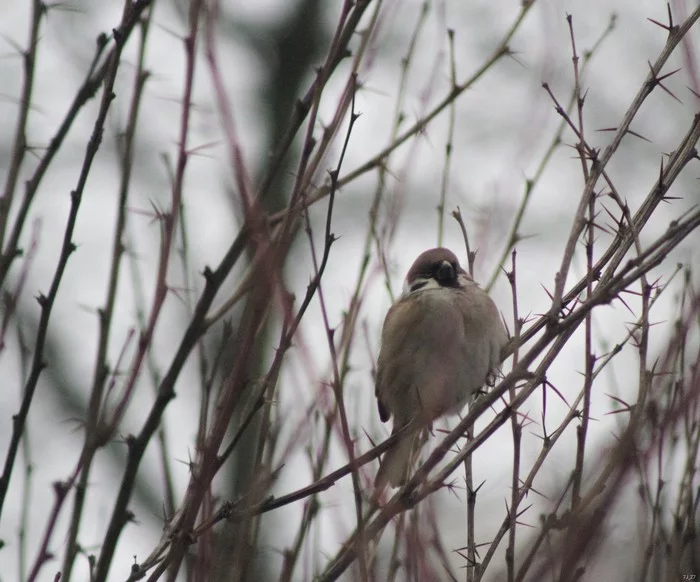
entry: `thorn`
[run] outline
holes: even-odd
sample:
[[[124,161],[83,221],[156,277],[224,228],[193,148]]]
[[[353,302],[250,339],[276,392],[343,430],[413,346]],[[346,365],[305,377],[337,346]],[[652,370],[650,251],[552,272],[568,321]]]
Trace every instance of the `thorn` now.
[[[662,84],[661,80],[662,81],[679,71],[680,71],[680,68],[661,76],[657,76],[653,69],[653,67],[648,60],[648,65],[650,69],[651,74],[653,78],[651,82],[651,88],[652,90],[658,85],[668,94],[681,104],[683,104],[681,100],[672,92]]]

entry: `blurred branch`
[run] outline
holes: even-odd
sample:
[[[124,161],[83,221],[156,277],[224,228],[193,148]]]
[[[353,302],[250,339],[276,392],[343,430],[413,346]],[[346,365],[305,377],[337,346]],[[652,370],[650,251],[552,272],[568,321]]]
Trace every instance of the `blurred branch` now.
[[[524,2],[519,13],[492,53],[478,69],[466,80],[453,86],[449,93],[425,115],[393,140],[384,149],[354,170],[342,177],[339,181],[339,187],[343,187],[367,172],[382,166],[388,155],[398,148],[408,140],[420,134],[432,120],[449,107],[451,103],[463,93],[470,88],[504,56],[510,54],[509,44],[518,30],[530,8],[534,2]],[[326,183],[303,201],[304,205],[310,205],[328,194],[330,184]],[[283,219],[286,210],[272,216],[271,221],[275,223]]]
[[[331,355],[333,379],[332,384],[341,423],[342,436],[351,466],[355,466],[355,446],[349,427],[335,341],[335,331],[331,327],[321,284],[321,277],[327,265],[331,246],[336,239],[331,229],[333,207],[338,178],[348,146],[354,124],[361,115],[355,111],[355,91],[353,89],[348,128],[336,168],[330,172],[331,182],[336,185],[330,193],[325,227],[323,252],[320,264],[317,259],[308,212],[305,213],[309,243],[312,250],[312,259],[316,273],[314,279],[318,282],[317,289],[329,350]],[[356,469],[351,472],[354,495],[357,525],[360,539],[363,539],[362,492],[358,471]],[[363,549],[359,558],[361,577],[363,582],[370,579],[367,568],[367,558]],[[357,80],[355,74],[352,78],[355,86]]]
[[[104,68],[105,74],[96,78],[93,83],[97,81],[95,89],[104,78],[102,99],[91,137],[86,148],[85,156],[76,187],[71,193],[71,204],[58,263],[47,295],[40,294],[37,300],[41,308],[41,315],[36,338],[34,344],[34,355],[30,372],[25,388],[20,410],[14,418],[12,434],[0,483],[0,517],[3,508],[18,447],[40,374],[46,364],[43,360],[43,350],[48,330],[49,319],[69,257],[76,248],[72,239],[78,212],[87,179],[95,156],[100,146],[107,114],[114,97],[113,89],[122,49],[140,14],[149,2],[137,2],[126,9],[119,27],[114,30],[115,47],[110,53]],[[15,224],[15,232],[10,243],[10,249],[16,248],[16,238],[26,215],[26,209],[23,217],[21,210]],[[28,193],[36,191],[36,187],[32,190],[33,180],[38,187],[39,169],[28,185]],[[0,286],[9,266],[9,261],[0,267]],[[14,249],[4,255],[5,260],[14,255]],[[50,149],[44,159],[50,161]],[[27,210],[29,203],[29,196],[25,196]]]
[[[3,194],[0,200],[0,246],[4,241],[6,228],[22,163],[27,150],[27,139],[26,135],[28,118],[30,109],[35,78],[35,63],[36,63],[40,24],[47,11],[46,5],[40,0],[32,0],[32,11],[30,19],[30,30],[29,47],[22,54],[24,70],[24,82],[19,101],[19,110],[11,157]]]
[[[647,77],[621,121],[611,143],[600,156],[592,158],[593,163],[576,211],[574,221],[562,258],[561,265],[555,277],[555,285],[550,316],[553,319],[557,318],[562,307],[565,303],[563,299],[564,290],[569,269],[573,256],[576,244],[585,224],[584,214],[599,178],[610,160],[619,147],[623,138],[627,135],[632,122],[645,100],[653,91],[658,83],[657,76],[677,46],[690,29],[700,17],[700,8],[698,6],[682,25],[670,31],[665,45]],[[558,107],[558,112],[563,113],[562,109]]]
[[[185,169],[189,155],[187,146],[192,110],[192,98],[196,59],[196,51],[201,2],[195,1],[190,4],[188,34],[183,40],[185,55],[185,71],[178,144],[178,154],[171,194],[170,212],[158,213],[157,217],[161,224],[161,237],[158,260],[158,267],[155,276],[155,289],[146,327],[142,330],[137,349],[126,379],[121,397],[109,419],[105,420],[108,434],[113,433],[119,425],[131,398],[143,363],[149,350],[159,317],[168,292],[167,278],[178,217],[182,205]],[[122,528],[126,523],[125,518],[127,497],[122,508],[118,499],[103,542],[95,573],[96,580],[101,581],[106,579],[114,550]],[[129,461],[136,447],[133,439],[129,439]],[[133,486],[136,474],[136,469],[129,477],[128,484],[130,490]],[[144,450],[153,432],[143,444]]]
[[[348,47],[351,39],[356,32],[360,21],[371,0],[344,0],[339,25],[325,61],[321,68],[322,74],[318,75],[307,91],[304,97],[296,103],[293,115],[285,132],[267,166],[266,175],[258,189],[258,196],[264,198],[273,182],[282,162],[288,151],[304,120],[312,109],[314,101],[320,95],[319,90],[327,81],[340,62],[350,54]]]
[[[113,31],[114,46],[102,60],[102,57],[109,44],[109,36],[103,32],[97,37],[96,50],[84,82],[78,90],[58,129],[50,141],[49,146],[30,179],[26,182],[24,195],[13,224],[9,238],[0,257],[0,287],[4,282],[13,260],[22,252],[18,246],[20,237],[31,205],[38,190],[39,186],[55,156],[61,148],[64,140],[83,106],[95,95],[102,84],[107,82],[107,78],[111,73],[111,64],[129,38],[141,15],[151,4],[153,0],[137,0],[126,4],[122,22]]]
[[[537,166],[532,177],[525,180],[524,188],[520,204],[517,209],[508,234],[506,238],[506,243],[499,259],[496,263],[490,277],[484,287],[488,292],[492,289],[507,259],[510,252],[521,239],[520,228],[533,193],[549,165],[555,152],[561,144],[562,136],[567,126],[566,120],[562,119]],[[580,76],[583,77],[591,61],[610,34],[614,31],[617,19],[614,14],[610,19],[608,25],[590,49],[584,53],[582,65],[580,69]],[[566,107],[566,113],[570,112],[576,103],[576,89],[573,88],[569,101]]]
[[[439,202],[437,208],[438,215],[437,240],[437,247],[443,246],[445,204],[450,181],[450,174],[455,126],[455,101],[452,101],[448,110],[449,115],[448,126],[448,132],[445,147],[445,158],[444,162],[441,182]],[[457,82],[454,41],[454,29],[448,29],[449,56],[450,70],[450,79],[453,91],[456,86]],[[473,270],[470,268],[469,274],[473,276]]]
[[[700,365],[696,348],[700,306],[693,270],[668,263],[700,231],[700,210],[694,206],[667,219],[659,204],[672,201],[671,189],[698,152],[700,115],[685,120],[686,132],[659,165],[658,177],[628,205],[628,191],[610,164],[638,120],[642,105],[658,87],[674,98],[661,72],[678,45],[689,53],[689,32],[700,17],[700,7],[678,26],[668,11],[667,42],[614,132],[611,144],[602,153],[592,141],[584,89],[586,66],[614,25],[614,17],[590,50],[579,53],[571,15],[568,19],[574,80],[567,106],[544,84],[560,120],[521,196],[488,289],[503,270],[511,285],[513,335],[502,356],[514,355],[511,370],[490,392],[475,400],[457,426],[434,439],[428,457],[400,490],[373,498],[368,488],[377,458],[403,436],[401,431],[382,442],[373,415],[364,427],[371,403],[368,392],[353,392],[370,380],[376,346],[369,293],[382,282],[393,300],[392,250],[427,127],[441,113],[448,114],[440,187],[427,199],[438,204],[437,242],[442,245],[459,99],[507,56],[535,1],[522,1],[473,73],[457,82],[458,31],[448,30],[449,60],[445,68],[443,44],[420,81],[419,111],[406,127],[409,77],[425,60],[420,45],[433,5],[426,0],[418,4],[413,30],[404,30],[402,61],[392,69],[396,92],[388,139],[341,177],[358,115],[355,99],[388,89],[371,85],[379,51],[394,32],[387,25],[405,6],[376,0],[365,17],[372,0],[345,0],[329,10],[337,17],[332,33],[323,0],[303,0],[288,19],[246,31],[247,38],[261,36],[279,59],[263,67],[275,75],[260,96],[274,108],[270,142],[252,144],[240,111],[221,47],[238,36],[222,33],[219,1],[187,0],[176,8],[189,10],[180,71],[176,155],[164,158],[171,196],[165,209],[152,205],[159,236],[142,249],[140,238],[130,238],[127,200],[135,193],[142,104],[149,75],[151,1],[125,0],[121,23],[111,35],[101,34],[81,85],[17,199],[28,146],[38,47],[48,11],[62,6],[32,0],[28,49],[22,51],[23,76],[0,213],[0,287],[13,275],[18,280],[5,291],[0,324],[0,349],[19,347],[23,389],[0,482],[0,515],[6,499],[21,499],[18,553],[23,580],[35,581],[53,557],[54,536],[66,526],[60,577],[68,581],[84,556],[91,580],[106,582],[123,549],[135,541],[124,537],[142,481],[151,477],[146,458],[155,460],[164,477],[150,501],[152,521],[162,518],[163,530],[153,548],[136,557],[128,579],[244,580],[278,574],[280,582],[301,579],[456,579],[451,569],[466,560],[466,580],[576,579],[592,564],[629,475],[637,477],[641,523],[639,577],[676,579],[698,560],[694,540],[700,507],[695,467],[700,450]],[[53,308],[75,245],[77,217],[111,107],[118,68],[128,60],[136,55],[125,128],[117,143],[120,179],[112,216],[114,233],[102,262],[106,296],[99,315],[84,441],[68,477],[53,484],[54,496],[39,536],[28,527],[31,463],[25,429],[40,377],[46,383],[45,359],[55,360],[50,342],[58,314]],[[47,294],[41,295],[33,346],[24,339],[21,310],[39,234],[35,229],[22,264],[14,265],[39,188],[85,104],[102,89]],[[553,161],[566,129],[570,131],[584,180],[570,230],[565,233],[550,301],[535,317],[521,294],[538,283],[516,271],[516,247],[536,188]],[[209,130],[224,136],[223,168],[242,220],[213,267],[203,267],[203,282],[190,279],[200,259],[187,234],[186,207],[188,166],[202,148],[189,143]],[[513,444],[504,511],[497,512],[493,538],[486,540],[476,514],[483,506],[472,465],[473,454],[498,432]],[[92,487],[98,458],[128,425],[139,429],[123,438],[127,448],[96,557],[82,546],[97,493]],[[178,385],[198,387],[186,490],[178,495],[170,477],[171,459],[164,422]],[[617,387],[605,394],[619,427],[607,454],[595,455],[592,445],[600,384],[629,362],[617,356],[636,357],[633,397]],[[436,511],[441,489],[466,506],[466,546],[444,533]],[[364,238],[358,265],[344,264],[335,246],[339,219]],[[553,488],[544,468],[576,433],[569,478]],[[680,288],[675,318],[652,336],[656,301]],[[567,359],[572,347],[583,378],[562,387],[552,364]],[[597,314],[613,303],[629,310],[632,320],[609,322],[622,329],[613,338],[607,320],[597,329]],[[350,199],[341,210],[340,190],[361,177],[365,222]],[[288,513],[300,518],[272,536],[284,546],[276,563],[269,560],[266,537]],[[112,345],[122,300],[137,313],[120,345]],[[124,251],[130,252],[135,300],[119,284]],[[185,307],[163,326],[168,293],[186,294]],[[217,123],[196,123],[200,97],[213,102]],[[9,483],[22,443],[27,466],[24,484]],[[460,208],[453,213],[464,235],[470,273],[475,263]],[[145,363],[155,394],[138,395]],[[295,253],[300,228],[306,228],[309,252]],[[466,502],[453,473],[466,468]],[[438,38],[448,21],[442,5],[437,5]],[[136,27],[141,31],[140,44],[122,52]],[[297,299],[292,293],[307,270],[310,281]],[[62,520],[59,513],[75,491],[72,513]],[[336,268],[344,273],[342,293],[331,296],[336,287]],[[667,346],[656,361],[651,348],[660,338]],[[305,94],[291,107],[303,79],[311,79]],[[530,493],[542,496],[544,511],[527,501]],[[81,397],[76,396],[71,416],[83,416]],[[160,372],[162,338],[171,348]],[[251,157],[260,149],[274,151],[260,163]],[[173,270],[174,251],[180,252],[181,273]],[[229,496],[224,467],[236,482]],[[202,58],[210,75],[195,74]],[[586,271],[570,282],[574,264]],[[162,517],[153,497],[164,495]],[[319,330],[329,352],[318,351]],[[329,516],[343,527],[328,531]],[[311,208],[328,195],[327,208]],[[358,353],[357,330],[366,336]],[[218,554],[227,572],[218,574]],[[497,567],[496,551],[506,552]],[[322,63],[311,71],[310,58]]]
[[[98,310],[99,332],[92,384],[86,419],[84,443],[80,461],[81,471],[74,499],[71,520],[63,563],[61,570],[65,580],[70,580],[73,565],[79,549],[77,540],[93,462],[97,449],[105,444],[116,426],[106,427],[102,408],[105,404],[104,395],[105,386],[109,370],[107,359],[111,327],[113,318],[123,254],[125,249],[123,239],[126,223],[127,201],[132,173],[135,137],[138,123],[138,116],[144,88],[148,75],[144,68],[145,51],[151,13],[148,9],[140,23],[139,59],[134,78],[133,90],[124,138],[122,157],[122,168],[114,233],[112,243],[109,279],[107,285],[107,295],[104,307]]]

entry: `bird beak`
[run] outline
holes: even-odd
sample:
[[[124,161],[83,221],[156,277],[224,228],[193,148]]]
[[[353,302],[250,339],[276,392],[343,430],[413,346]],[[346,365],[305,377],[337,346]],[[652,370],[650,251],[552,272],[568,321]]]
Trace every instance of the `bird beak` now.
[[[448,260],[444,260],[441,264],[436,274],[436,279],[439,281],[450,281],[454,279],[455,275],[453,267]]]

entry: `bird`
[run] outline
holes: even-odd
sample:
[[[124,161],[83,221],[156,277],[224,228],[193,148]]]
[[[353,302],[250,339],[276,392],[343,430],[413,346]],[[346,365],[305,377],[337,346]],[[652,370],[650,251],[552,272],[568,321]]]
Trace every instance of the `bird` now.
[[[502,349],[508,341],[508,334],[497,306],[489,296],[460,265],[456,255],[447,248],[439,247],[424,251],[415,259],[404,280],[403,292],[386,314],[382,330],[380,351],[377,359],[375,391],[379,416],[383,423],[393,417],[392,435],[402,432],[396,443],[384,455],[374,483],[375,491],[382,491],[388,486],[399,487],[405,484],[434,420],[442,416],[459,413],[467,403],[500,369]]]

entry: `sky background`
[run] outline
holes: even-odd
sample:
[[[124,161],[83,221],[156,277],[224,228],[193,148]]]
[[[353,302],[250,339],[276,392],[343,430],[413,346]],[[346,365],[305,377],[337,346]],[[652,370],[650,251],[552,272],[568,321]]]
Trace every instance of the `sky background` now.
[[[584,76],[585,120],[589,142],[604,149],[616,127],[665,43],[665,32],[647,19],[666,20],[666,2],[649,0],[537,0],[510,46],[515,55],[500,60],[480,81],[457,100],[447,210],[462,208],[472,244],[479,249],[474,278],[484,282],[491,276],[528,179],[532,177],[560,121],[541,83],[545,80],[562,103],[568,102],[573,82],[567,13],[572,16],[579,53],[590,49],[615,16],[615,28],[595,54]],[[31,562],[53,501],[51,482],[69,477],[83,443],[80,417],[91,382],[97,327],[95,311],[104,301],[120,171],[115,146],[126,120],[137,43],[131,42],[124,54],[103,143],[90,176],[77,223],[77,252],[72,256],[52,315],[46,369],[40,381],[27,435],[33,468],[27,559]],[[319,64],[336,23],[340,2],[311,1],[300,18],[297,0],[223,1],[217,36],[220,64],[251,176],[259,175],[278,137],[280,101],[304,94],[314,72],[283,79],[297,59]],[[115,362],[130,330],[137,324],[138,287],[150,305],[158,248],[158,226],[145,214],[170,202],[169,178],[164,158],[176,159],[184,68],[185,2],[157,2],[145,61],[151,73],[143,102],[129,204],[128,231],[138,276],[124,269],[109,354]],[[202,146],[188,162],[184,200],[191,257],[191,289],[180,294],[196,300],[204,267],[216,265],[240,226],[240,213],[209,72],[202,53],[197,66],[189,148]],[[405,90],[407,126],[446,95],[450,88],[448,28],[454,30],[456,78],[466,79],[484,62],[519,12],[519,1],[431,1]],[[119,23],[121,3],[77,1],[52,8],[42,30],[28,140],[40,153],[62,119],[89,65],[97,35]],[[573,148],[559,147],[533,194],[520,231],[526,237],[517,246],[520,313],[539,314],[547,309],[555,275],[584,182]],[[444,165],[449,118],[446,111],[390,158],[388,189],[401,210],[392,244],[387,250],[393,292],[398,293],[407,269],[420,252],[437,244],[437,206]],[[360,165],[388,144],[404,54],[424,3],[414,0],[387,0],[360,81],[355,108],[362,114],[352,132],[341,176]],[[682,103],[662,91],[653,92],[632,127],[650,142],[629,135],[607,169],[633,212],[654,184],[662,155],[675,149],[697,110],[697,74],[679,49],[664,70],[683,69],[665,82]],[[32,297],[47,290],[54,272],[71,199],[99,102],[95,99],[81,113],[39,190],[24,237],[25,246],[36,231],[38,246],[17,318],[30,338],[40,312]],[[280,382],[278,406],[285,411],[281,434],[297,439],[275,491],[282,494],[307,484],[311,478],[303,447],[318,440],[318,426],[300,427],[307,403],[331,397],[321,382],[328,377],[330,359],[317,301],[302,324],[296,354],[289,358]],[[351,296],[360,265],[368,213],[378,176],[372,171],[338,192],[332,230],[337,236],[323,285],[332,325],[338,325]],[[365,433],[380,441],[390,433],[376,415],[371,369],[378,350],[380,326],[391,300],[375,255],[361,319],[367,336],[352,358],[353,372],[346,389],[348,413],[362,451],[371,446]],[[15,46],[27,46],[30,2],[9,1],[0,22],[0,178],[6,174],[23,68]],[[160,537],[161,478],[155,447],[150,448],[141,467],[141,484],[131,506],[138,518],[123,533],[109,580],[123,580],[135,555],[143,559]],[[511,437],[508,424],[475,454],[475,482],[485,481],[477,509],[477,538],[491,540],[503,517],[505,499],[510,499]],[[196,367],[190,357],[164,419],[178,494],[184,493],[196,429],[198,402]],[[630,348],[622,352],[597,386],[592,411],[590,451],[608,448],[619,420],[607,392],[625,398],[636,394],[636,353]],[[124,460],[124,445],[116,442],[96,460],[80,543],[89,550],[101,541]],[[332,553],[355,525],[349,478],[322,494],[319,549]],[[22,381],[15,335],[0,356],[0,445],[10,440],[11,416],[19,407]],[[152,352],[156,368],[164,372],[187,324],[186,301],[171,294],[159,322]],[[2,580],[18,579],[17,541],[23,474],[19,464],[0,528]],[[650,241],[697,201],[699,168],[691,163],[670,193],[680,198],[660,207],[641,239]],[[576,336],[553,365],[547,377],[568,399],[579,392],[582,380],[583,338]],[[464,490],[433,495],[442,530],[455,548],[466,545]],[[599,353],[621,341],[632,316],[618,301],[594,312]],[[544,468],[535,487],[545,495],[556,492],[572,468],[576,434],[572,430]],[[289,544],[301,507],[291,506],[270,514],[263,522],[270,561],[282,561],[277,549]],[[621,503],[600,568],[635,542],[634,501]],[[299,236],[286,272],[288,287],[301,298],[313,273],[307,239]],[[138,432],[154,396],[149,375],[144,373],[121,433]],[[697,262],[697,237],[690,239],[653,274],[667,277],[678,262]],[[321,108],[320,120],[330,119],[348,70],[345,64],[331,80]],[[491,293],[512,330],[510,286],[500,275]],[[678,295],[671,290],[654,306],[653,321],[672,320]],[[465,258],[462,236],[456,221],[447,218],[444,243]],[[523,457],[531,462],[541,446],[539,425],[524,433]],[[651,336],[652,353],[661,351],[670,328],[660,324]],[[310,212],[320,242],[326,205],[323,201]],[[549,400],[551,427],[568,411],[562,401]],[[574,259],[570,282],[585,272],[583,246]],[[189,284],[178,266],[168,276],[170,286],[184,288]],[[337,446],[328,471],[347,462],[342,447]],[[62,557],[65,540],[56,534],[50,548]],[[537,498],[527,521],[535,526],[542,498]],[[533,400],[525,411],[539,420],[540,402]],[[689,36],[689,55],[700,39],[697,26]],[[30,154],[23,168],[26,180],[37,162]],[[84,575],[87,561],[79,557],[74,580]],[[682,2],[671,2],[678,21],[685,12]],[[42,579],[52,579],[56,561],[44,568]],[[61,514],[57,532],[65,531],[68,505]],[[309,35],[289,49],[295,31]],[[323,171],[337,164],[337,147]],[[365,478],[372,478],[377,464],[365,468]],[[610,237],[600,231],[601,249]],[[17,281],[19,262],[9,281]]]

